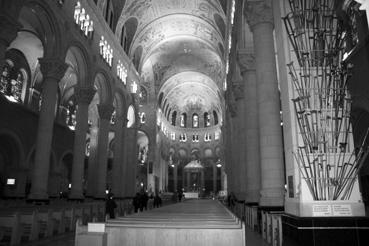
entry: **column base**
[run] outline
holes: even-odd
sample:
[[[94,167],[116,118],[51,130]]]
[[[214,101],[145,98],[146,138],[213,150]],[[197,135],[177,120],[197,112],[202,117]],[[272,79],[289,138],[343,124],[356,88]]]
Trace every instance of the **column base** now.
[[[81,194],[73,194],[73,193],[69,195],[68,200],[73,201],[84,201],[85,197]]]
[[[260,194],[259,190],[255,190],[253,191],[247,191],[245,197],[245,202],[247,203],[254,204],[254,203],[258,204],[260,199]]]
[[[282,217],[282,223],[283,243],[287,245],[299,245],[304,246],[319,245],[348,245],[352,246],[369,245],[369,218],[367,217],[300,217],[284,214]]]
[[[49,198],[48,194],[44,193],[32,193],[28,196],[27,201],[27,202],[32,203],[32,202],[41,203],[49,203]]]
[[[261,207],[283,207],[284,205],[284,189],[263,189],[260,193],[261,195],[259,203]]]

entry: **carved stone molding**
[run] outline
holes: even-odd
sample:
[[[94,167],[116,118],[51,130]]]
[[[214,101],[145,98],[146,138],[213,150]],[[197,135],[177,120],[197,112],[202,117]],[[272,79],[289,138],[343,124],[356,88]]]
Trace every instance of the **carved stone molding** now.
[[[98,112],[101,119],[110,120],[115,108],[112,105],[108,104],[100,104],[96,107],[98,107]]]
[[[252,53],[240,50],[239,52],[238,50],[237,58],[238,62],[241,72],[242,73],[256,70],[255,59],[255,55]]]
[[[83,104],[90,104],[96,92],[96,91],[94,88],[90,87],[76,87],[75,90],[75,96],[78,104],[82,103]]]
[[[257,24],[264,23],[269,23],[273,25],[274,24],[273,15],[272,4],[271,0],[260,0],[258,1],[247,1],[245,7],[245,11],[246,19],[251,29],[252,30]]]
[[[44,79],[48,77],[56,79],[59,82],[63,77],[68,67],[68,65],[63,61],[59,59],[55,58],[39,58],[40,65],[40,69],[43,75]]]

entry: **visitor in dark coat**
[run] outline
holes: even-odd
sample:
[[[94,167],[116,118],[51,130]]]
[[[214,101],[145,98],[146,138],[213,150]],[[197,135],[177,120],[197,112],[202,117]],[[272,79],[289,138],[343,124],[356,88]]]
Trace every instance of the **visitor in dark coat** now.
[[[136,195],[133,199],[134,212],[137,213],[140,206],[140,194],[138,193],[136,193]]]
[[[115,209],[117,206],[116,202],[115,202],[112,194],[111,193],[108,197],[107,201],[106,202],[106,214],[109,214],[109,218],[112,219],[116,218],[115,217]]]

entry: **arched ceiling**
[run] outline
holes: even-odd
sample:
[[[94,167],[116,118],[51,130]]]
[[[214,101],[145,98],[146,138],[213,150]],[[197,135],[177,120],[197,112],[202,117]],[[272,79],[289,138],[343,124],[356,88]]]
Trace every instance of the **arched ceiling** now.
[[[125,22],[133,18],[137,19],[137,29],[130,45],[130,56],[135,60],[139,61],[139,71],[147,88],[155,88],[154,92],[157,96],[162,93],[164,95],[162,101],[167,101],[172,111],[176,110],[180,112],[208,112],[217,111],[220,118],[222,114],[222,85],[226,75],[225,70],[224,38],[226,34],[226,19],[223,10],[226,1],[212,0],[128,0],[117,25],[118,34]]]
[[[164,96],[163,101],[167,100],[168,104],[171,105],[171,108],[180,112],[187,112],[196,110],[199,112],[209,112],[215,109],[217,112],[221,112],[221,101],[219,88],[215,86],[211,78],[199,72],[188,71],[186,72],[182,72],[175,75],[168,79],[163,85],[160,91]]]

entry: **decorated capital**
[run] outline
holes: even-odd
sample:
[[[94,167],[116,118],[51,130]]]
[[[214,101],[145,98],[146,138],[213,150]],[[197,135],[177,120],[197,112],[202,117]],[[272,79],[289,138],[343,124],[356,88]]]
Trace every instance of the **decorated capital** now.
[[[75,90],[75,96],[78,104],[90,104],[93,98],[96,93],[96,91],[94,88],[90,87],[76,87]]]
[[[250,0],[246,2],[245,9],[244,8],[245,12],[246,19],[252,31],[256,25],[263,23],[269,23],[273,25],[274,24],[273,15],[272,4],[271,0],[262,0],[250,1]]]
[[[237,56],[237,58],[241,73],[246,73],[244,72],[252,71],[256,70],[255,63],[255,56],[254,54],[244,50],[239,50]]]
[[[44,79],[47,78],[51,78],[55,79],[59,82],[63,77],[68,67],[68,65],[63,61],[59,59],[55,58],[39,58],[40,65],[40,69],[43,75]]]
[[[98,111],[100,118],[101,119],[110,120],[113,112],[114,112],[115,109],[112,105],[108,104],[100,104],[96,107],[98,107]]]

